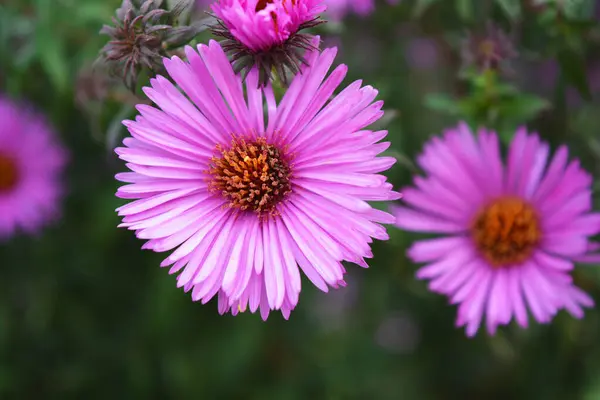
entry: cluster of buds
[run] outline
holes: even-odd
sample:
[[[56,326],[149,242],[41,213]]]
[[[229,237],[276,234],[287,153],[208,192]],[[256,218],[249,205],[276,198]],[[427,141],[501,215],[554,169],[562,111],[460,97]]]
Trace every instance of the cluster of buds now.
[[[190,4],[191,0],[183,0],[171,10],[162,9],[163,0],[124,0],[121,6],[116,12],[112,26],[105,25],[99,33],[109,35],[110,40],[101,50],[99,60],[107,64],[111,73],[120,76],[128,89],[135,90],[140,73],[144,67],[155,74],[164,73],[163,57],[168,56],[169,51],[180,47],[188,43],[206,28],[199,24],[189,26],[178,24],[178,19],[181,14]]]
[[[234,70],[245,77],[255,67],[259,74],[259,85],[264,86],[272,79],[278,78],[283,85],[287,86],[288,76],[298,74],[307,62],[303,56],[306,51],[316,50],[312,34],[302,32],[323,23],[319,16],[326,8],[323,0],[217,0],[213,3],[211,16],[216,21],[210,27],[213,34],[221,40],[221,46],[230,57]],[[172,55],[171,51],[189,43],[203,30],[209,26],[203,22],[187,25],[178,20],[179,16],[195,0],[181,0],[171,11],[162,7],[163,0],[125,0],[117,11],[111,26],[105,25],[100,32],[109,36],[111,40],[102,48],[99,60],[105,63],[112,74],[120,76],[128,89],[135,91],[140,73],[145,69],[152,74],[165,75],[163,58]]]

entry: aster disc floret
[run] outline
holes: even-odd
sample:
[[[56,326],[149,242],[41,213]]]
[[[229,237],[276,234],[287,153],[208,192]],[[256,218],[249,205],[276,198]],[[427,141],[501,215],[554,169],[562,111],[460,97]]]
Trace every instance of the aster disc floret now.
[[[507,160],[503,162],[497,134],[481,128],[475,137],[465,123],[449,130],[443,136],[431,139],[417,162],[427,175],[415,177],[414,186],[403,190],[403,205],[394,209],[398,226],[405,230],[441,234],[445,237],[417,241],[407,253],[414,262],[427,264],[417,272],[417,278],[430,280],[429,290],[449,296],[452,304],[459,304],[457,326],[465,326],[468,337],[475,335],[485,315],[488,332],[494,334],[498,325],[508,324],[513,318],[522,328],[528,325],[528,309],[537,322],[548,323],[559,310],[564,309],[577,318],[583,317],[583,308],[593,306],[593,300],[573,283],[571,275],[575,262],[599,262],[600,256],[589,253],[600,247],[590,239],[600,232],[600,214],[592,212],[591,176],[581,169],[577,160],[569,161],[567,147],[561,146],[550,160],[549,146],[534,133],[530,135],[525,128],[518,129],[510,145]]]
[[[253,67],[259,70],[259,85],[265,85],[274,72],[282,83],[287,84],[288,72],[295,76],[307,61],[303,52],[317,50],[318,44],[313,41],[314,36],[300,31],[314,27],[323,22],[318,16],[327,8],[323,5],[323,0],[219,0],[211,6],[217,22],[211,29],[215,35],[222,38],[221,46],[231,58],[235,71],[247,74]]]
[[[277,214],[276,206],[291,192],[291,171],[287,155],[275,144],[269,144],[265,137],[260,137],[250,140],[233,137],[230,147],[217,146],[218,155],[214,156],[211,160],[209,172],[211,176],[209,190],[223,195],[229,202],[229,207],[237,208],[243,211],[249,210],[255,212],[261,217]]]
[[[8,239],[19,231],[31,234],[37,234],[42,227],[59,215],[59,203],[64,189],[61,180],[66,158],[66,152],[56,139],[52,130],[43,118],[29,109],[0,96],[0,168],[0,241]]]
[[[370,206],[367,201],[385,201],[399,198],[381,172],[387,170],[396,160],[390,157],[377,157],[390,143],[377,143],[387,135],[385,131],[373,132],[365,128],[382,116],[382,101],[375,101],[377,90],[356,81],[332,98],[334,92],[346,75],[347,67],[341,64],[327,77],[337,50],[312,51],[307,55],[310,65],[302,68],[279,103],[275,99],[271,85],[259,88],[257,70],[250,71],[244,86],[241,77],[235,74],[221,46],[212,40],[208,46],[200,45],[197,52],[190,47],[185,48],[188,62],[175,57],[165,60],[166,69],[184,94],[166,78],[158,76],[144,92],[159,108],[143,105],[138,106],[141,116],[125,123],[131,134],[116,151],[132,171],[118,174],[116,179],[129,183],[118,190],[117,196],[133,201],[117,209],[125,227],[136,231],[137,237],[149,240],[143,247],[159,252],[174,250],[161,265],[178,274],[177,285],[192,293],[192,300],[205,303],[217,295],[221,313],[259,310],[264,320],[271,310],[280,310],[286,319],[297,304],[301,287],[300,270],[321,290],[345,285],[343,260],[366,267],[365,258],[373,257],[369,246],[373,238],[386,240],[388,235],[381,223],[394,223],[393,216]]]

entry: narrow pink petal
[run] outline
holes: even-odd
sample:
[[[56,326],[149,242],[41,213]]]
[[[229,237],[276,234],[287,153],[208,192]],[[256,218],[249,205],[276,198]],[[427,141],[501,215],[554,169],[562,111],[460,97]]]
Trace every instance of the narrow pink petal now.
[[[418,270],[415,276],[419,279],[423,279],[432,278],[445,273],[448,271],[463,265],[468,262],[474,259],[476,256],[469,246],[460,246],[448,251],[446,255],[438,260]]]
[[[468,297],[461,305],[459,309],[459,316],[466,321],[466,335],[469,337],[473,337],[477,332],[480,326],[486,304],[489,298],[489,289],[495,278],[493,271],[488,271],[488,272],[474,289]]]
[[[258,219],[250,217],[248,224],[249,225],[243,247],[241,251],[244,256],[245,254],[245,262],[239,267],[244,269],[239,271],[235,282],[235,286],[229,289],[229,287],[224,285],[224,289],[229,293],[232,299],[237,299],[242,297],[246,293],[249,297],[249,287],[251,278],[254,271],[254,263],[256,240],[260,228]]]
[[[502,268],[496,271],[490,290],[487,306],[486,317],[487,329],[490,335],[495,334],[496,329],[499,324],[506,324],[510,321],[511,315],[511,299],[509,295],[508,282],[508,270]]]
[[[280,246],[285,267],[291,288],[294,293],[299,293],[301,289],[301,280],[299,270],[295,258],[294,260],[293,248],[289,234],[283,223],[280,219],[276,219],[276,229],[280,242]],[[291,302],[292,306],[298,302]]]
[[[528,317],[527,312],[523,298],[523,291],[521,287],[521,275],[520,268],[512,268],[507,271],[507,280],[508,294],[517,323],[522,327],[526,328],[528,325]]]
[[[230,293],[237,277],[243,274],[241,270],[246,264],[247,251],[244,247],[248,239],[250,222],[245,218],[240,218],[237,227],[237,233],[233,236],[234,243],[226,266],[222,284],[224,290],[224,294]]]
[[[266,291],[270,309],[280,309],[285,298],[284,263],[281,257],[280,244],[277,237],[278,231],[275,222],[270,220],[264,223],[263,232],[265,238],[264,243],[270,243],[264,252],[267,257],[266,259],[264,271]]]
[[[557,257],[546,253],[542,251],[536,251],[533,255],[532,259],[540,268],[564,272],[571,271],[574,267],[573,263],[569,260],[561,257]]]
[[[460,233],[465,231],[464,225],[446,220],[411,209],[403,207],[394,207],[393,212],[396,218],[396,226],[407,230],[414,231],[436,233]]]
[[[455,236],[441,238],[415,241],[407,251],[408,256],[412,259],[412,261],[417,263],[435,261],[447,255],[450,251],[460,247],[467,246],[465,237]]]

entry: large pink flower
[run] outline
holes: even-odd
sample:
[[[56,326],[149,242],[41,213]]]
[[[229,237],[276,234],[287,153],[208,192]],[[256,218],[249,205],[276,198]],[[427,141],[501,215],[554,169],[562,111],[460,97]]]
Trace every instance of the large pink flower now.
[[[32,234],[38,233],[44,225],[59,215],[59,203],[62,192],[61,174],[66,161],[66,152],[57,141],[52,130],[43,118],[30,110],[16,105],[7,99],[0,97],[0,167],[0,240],[8,238],[20,230]]]
[[[373,102],[378,91],[357,81],[332,99],[333,92],[346,76],[347,66],[340,65],[326,78],[336,53],[335,49],[308,53],[309,65],[293,81],[280,103],[276,102],[271,86],[257,88],[258,75],[254,69],[249,75],[244,89],[240,76],[235,75],[221,46],[212,40],[208,46],[199,45],[199,55],[190,47],[186,48],[187,63],[176,57],[165,60],[165,67],[185,95],[166,79],[159,75],[144,92],[160,109],[143,105],[138,106],[141,115],[125,124],[133,137],[124,139],[125,147],[115,150],[133,172],[118,174],[117,179],[130,183],[118,189],[117,196],[136,200],[118,209],[123,218],[123,226],[136,231],[138,238],[149,240],[143,247],[160,252],[174,250],[162,264],[178,275],[178,286],[192,292],[192,299],[205,303],[218,293],[220,313],[260,309],[264,320],[272,309],[281,310],[286,319],[297,304],[301,285],[299,269],[321,290],[345,285],[343,260],[367,266],[364,259],[372,256],[369,244],[373,238],[388,239],[387,231],[377,223],[393,223],[393,216],[372,208],[365,200],[389,200],[399,197],[380,173],[395,163],[393,158],[376,156],[388,147],[389,143],[377,143],[386,136],[386,132],[372,132],[364,128],[382,116],[382,101]]]
[[[219,21],[217,25],[213,27],[213,33],[226,39],[222,42],[223,49],[232,57],[236,71],[244,70],[248,72],[252,67],[258,67],[260,74],[258,83],[265,84],[273,69],[279,74],[280,79],[287,80],[287,75],[283,69],[287,68],[294,74],[298,73],[299,66],[303,63],[302,50],[314,50],[318,45],[311,45],[313,36],[306,34],[300,33],[301,30],[316,26],[320,23],[319,16],[326,8],[323,4],[323,0],[219,0],[210,7]]]
[[[561,146],[549,163],[549,146],[535,134],[528,134],[524,128],[518,130],[510,146],[507,162],[503,163],[496,134],[482,128],[475,137],[464,123],[454,129],[448,130],[442,138],[433,138],[417,161],[428,176],[414,178],[415,187],[403,191],[405,205],[394,209],[398,227],[413,231],[443,234],[447,237],[417,241],[407,252],[413,261],[428,264],[417,272],[418,278],[430,280],[429,289],[447,295],[453,304],[459,304],[457,325],[466,327],[467,336],[476,333],[485,315],[489,334],[494,334],[498,325],[509,323],[513,318],[524,328],[528,323],[527,308],[538,322],[547,323],[562,308],[576,317],[583,317],[582,307],[592,307],[593,300],[573,284],[571,274],[575,261],[599,261],[600,257],[587,254],[598,246],[590,242],[590,237],[600,232],[600,214],[591,212],[591,176],[580,168],[578,161],[568,162],[568,148]]]

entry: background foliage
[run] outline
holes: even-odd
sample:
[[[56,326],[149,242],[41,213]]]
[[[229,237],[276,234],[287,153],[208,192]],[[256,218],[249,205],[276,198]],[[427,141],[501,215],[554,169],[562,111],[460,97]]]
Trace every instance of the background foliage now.
[[[562,313],[549,325],[536,325],[525,331],[510,325],[491,338],[482,333],[470,340],[454,327],[455,308],[412,277],[415,270],[403,253],[414,237],[390,227],[391,241],[374,245],[375,258],[367,271],[351,265],[347,288],[324,295],[305,281],[301,302],[287,323],[275,312],[266,324],[256,315],[218,316],[216,305],[194,304],[159,265],[163,256],[143,251],[131,232],[118,229],[115,173],[124,169],[111,150],[124,134],[119,122],[130,115],[135,98],[90,73],[89,67],[107,39],[97,34],[119,5],[116,0],[0,0],[0,90],[13,98],[29,102],[47,114],[71,152],[63,220],[36,238],[19,237],[0,245],[0,398],[131,398],[360,399],[600,399],[600,312],[593,310],[580,322]],[[361,79],[379,89],[388,111],[385,121],[393,144],[389,152],[400,160],[389,175],[398,188],[408,183],[415,169],[411,161],[427,138],[460,119],[497,128],[507,141],[516,125],[527,123],[553,144],[566,143],[596,177],[600,172],[599,108],[600,70],[600,30],[594,1],[442,0],[404,0],[394,7],[380,1],[374,14],[363,19],[354,16],[320,29],[327,45],[340,45],[338,61],[350,65],[349,80]],[[482,33],[489,19],[509,34],[518,53],[505,72],[487,74],[461,60],[461,43],[469,31]],[[580,267],[574,279],[600,302],[600,272],[594,267]]]

